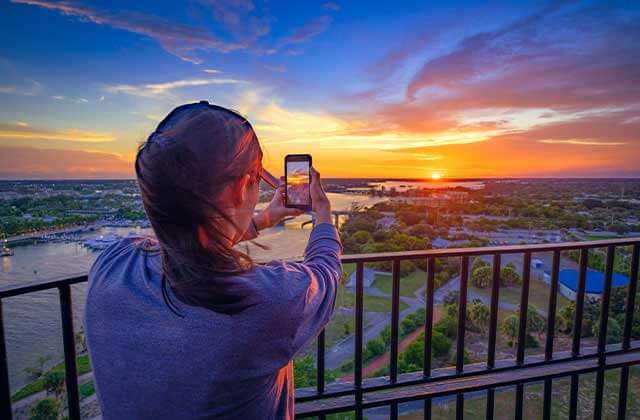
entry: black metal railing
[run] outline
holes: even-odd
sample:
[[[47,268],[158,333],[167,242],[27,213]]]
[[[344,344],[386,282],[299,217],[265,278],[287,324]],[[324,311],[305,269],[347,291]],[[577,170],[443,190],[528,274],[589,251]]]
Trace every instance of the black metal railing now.
[[[543,418],[550,419],[553,378],[570,377],[569,418],[577,418],[579,379],[580,374],[596,372],[593,418],[602,418],[605,370],[621,368],[617,418],[625,419],[630,367],[640,363],[640,341],[631,340],[640,253],[640,237],[582,242],[433,250],[347,255],[342,257],[343,263],[355,263],[355,345],[353,382],[325,384],[325,331],[318,336],[316,349],[317,379],[315,388],[297,389],[296,394],[296,416],[325,418],[326,414],[354,411],[357,419],[361,419],[365,409],[386,406],[390,407],[390,418],[398,418],[398,404],[411,401],[424,401],[424,419],[430,419],[432,399],[439,397],[456,396],[456,418],[463,418],[465,393],[486,391],[486,418],[493,419],[496,388],[515,385],[515,419],[523,419],[525,384],[543,383]],[[364,263],[391,261],[392,271],[392,296],[389,376],[363,379]],[[87,281],[86,274],[47,282],[0,289],[0,417],[10,419],[12,414],[2,311],[2,299],[55,288],[59,290],[65,361],[65,371],[69,419],[80,419],[71,297],[71,285]],[[421,372],[398,374],[399,349],[400,261],[426,259],[427,266],[425,284],[424,366]],[[432,369],[431,339],[434,316],[435,269],[436,258],[455,258],[461,260],[455,366]],[[464,363],[469,258],[478,256],[493,256],[487,358],[485,363]],[[507,254],[523,254],[522,283],[520,296],[518,332],[515,359],[496,359],[501,257]],[[539,355],[525,355],[525,348],[532,253],[553,252],[544,353]],[[561,251],[580,250],[578,281],[571,351],[554,351],[554,338]],[[596,348],[580,348],[589,249],[606,248],[607,254]],[[607,330],[616,247],[632,246],[628,290],[621,343],[607,345]]]

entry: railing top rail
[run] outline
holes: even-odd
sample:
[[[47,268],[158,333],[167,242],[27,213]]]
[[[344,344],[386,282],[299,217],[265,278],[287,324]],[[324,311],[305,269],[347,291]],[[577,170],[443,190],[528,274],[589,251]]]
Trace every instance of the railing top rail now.
[[[505,254],[528,252],[548,252],[558,250],[584,249],[614,246],[640,245],[640,236],[631,238],[609,239],[601,240],[573,242],[498,246],[467,248],[451,248],[405,251],[358,254],[348,254],[341,257],[342,263],[371,262],[384,261],[400,259],[404,260],[431,257],[450,257]],[[79,273],[70,276],[66,276],[41,282],[32,282],[17,286],[9,286],[0,288],[0,299],[59,287],[72,284],[81,283],[87,280],[87,273]]]
[[[398,259],[415,259],[427,257],[449,257],[506,254],[529,252],[549,252],[557,250],[565,250],[595,248],[611,246],[623,246],[640,244],[640,237],[634,237],[630,238],[608,239],[602,240],[584,241],[519,245],[512,245],[466,248],[449,248],[422,250],[387,252],[364,254],[352,254],[342,255],[342,263],[367,262],[373,262]]]
[[[11,286],[0,288],[0,299],[40,291],[57,288],[62,286],[75,284],[85,282],[88,278],[86,273],[73,274],[73,275],[54,278],[43,282],[30,282],[26,284],[17,286]]]

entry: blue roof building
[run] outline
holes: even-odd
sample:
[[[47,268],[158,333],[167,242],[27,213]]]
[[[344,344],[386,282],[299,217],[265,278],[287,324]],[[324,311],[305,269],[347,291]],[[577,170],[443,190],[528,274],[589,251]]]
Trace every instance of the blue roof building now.
[[[585,293],[598,295],[601,294],[604,288],[604,273],[599,271],[591,270],[587,270],[585,282]],[[575,269],[564,269],[559,271],[559,282],[572,291],[576,293],[578,286],[578,271]],[[618,273],[613,273],[612,280],[612,287],[622,287],[628,285],[630,279],[626,276]]]

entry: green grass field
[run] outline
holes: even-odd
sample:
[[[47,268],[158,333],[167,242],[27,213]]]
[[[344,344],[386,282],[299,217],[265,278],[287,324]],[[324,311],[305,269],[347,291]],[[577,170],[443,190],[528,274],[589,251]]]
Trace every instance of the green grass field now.
[[[391,312],[391,299],[383,297],[366,295],[365,293],[364,300],[364,307],[365,311],[374,312]],[[336,304],[345,307],[355,307],[355,295],[343,287],[339,287]],[[401,301],[399,308],[401,312],[409,306],[405,303]]]
[[[534,305],[546,313],[548,307],[549,291],[549,285],[541,281],[531,279],[530,284],[529,297],[528,301],[530,305]],[[503,302],[518,305],[520,302],[521,287],[502,287],[500,290],[500,301]],[[472,290],[476,293],[489,297],[491,294],[491,288],[480,289],[472,286],[470,286],[470,290]],[[558,292],[557,299],[557,308],[561,308],[570,301]]]
[[[41,391],[45,390],[44,379],[41,378],[24,386],[11,396],[12,401],[16,401]],[[90,362],[87,354],[76,357],[76,367],[78,375],[81,375],[90,371],[91,369]],[[64,372],[64,363],[60,363],[49,371]]]
[[[426,284],[426,273],[419,269],[418,269],[406,276],[400,278],[400,292],[401,296],[410,297],[415,297],[414,292]],[[386,275],[376,274],[373,286],[390,295],[392,294],[392,279],[391,275]]]
[[[353,315],[342,314],[335,312],[333,315],[329,323],[325,329],[325,345],[329,348],[347,336],[354,333],[354,328],[355,320]],[[365,329],[368,323],[364,318],[363,322]]]

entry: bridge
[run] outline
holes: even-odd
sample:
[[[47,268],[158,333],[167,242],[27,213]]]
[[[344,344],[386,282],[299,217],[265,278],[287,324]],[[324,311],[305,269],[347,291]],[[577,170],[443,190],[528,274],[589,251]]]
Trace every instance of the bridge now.
[[[334,221],[334,225],[339,228],[339,220],[340,216],[349,216],[351,213],[351,211],[345,210],[332,210],[332,214]],[[311,219],[302,223],[300,228],[303,228],[309,224],[313,225],[315,222],[315,217],[313,213],[308,213],[311,215]],[[281,220],[276,226],[284,226],[285,222],[295,219],[295,216],[289,216]],[[261,212],[257,210],[253,212],[255,216]]]

